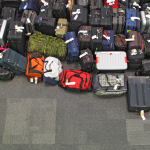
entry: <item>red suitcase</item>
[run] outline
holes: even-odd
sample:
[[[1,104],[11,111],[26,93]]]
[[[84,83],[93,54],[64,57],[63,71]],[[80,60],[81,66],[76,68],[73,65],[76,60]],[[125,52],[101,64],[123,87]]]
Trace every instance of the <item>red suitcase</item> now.
[[[109,6],[109,5],[113,8],[119,8],[118,5],[118,0],[104,0],[104,6]]]

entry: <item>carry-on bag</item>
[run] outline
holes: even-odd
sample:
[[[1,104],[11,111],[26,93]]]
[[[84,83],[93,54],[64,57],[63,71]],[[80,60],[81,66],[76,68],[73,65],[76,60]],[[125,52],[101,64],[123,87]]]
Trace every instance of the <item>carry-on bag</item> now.
[[[111,6],[113,8],[118,8],[118,0],[104,0],[104,6]]]
[[[103,0],[91,0],[91,9],[101,9],[101,8],[103,5]]]
[[[141,110],[148,111],[150,110],[150,96],[149,92],[150,86],[150,77],[146,76],[147,77],[142,77],[128,76],[128,84],[127,101],[128,111],[133,112],[140,112]]]
[[[146,58],[150,58],[150,34],[144,34],[142,35],[144,44],[145,52],[145,56]]]
[[[38,81],[42,81],[43,75],[43,70],[44,60],[44,56],[41,54],[33,53],[29,53],[27,57],[27,65],[25,73],[28,80],[29,81],[32,83],[33,82],[35,82],[36,85]]]
[[[92,78],[90,74],[89,73],[78,70],[71,70],[67,69],[65,70],[60,74],[60,78],[59,85],[63,88],[67,90],[77,91],[81,92],[86,91],[91,91]]]
[[[68,45],[68,51],[66,59],[68,62],[74,62],[78,60],[79,53],[79,49],[78,40],[76,36],[75,32],[67,32],[65,35],[65,43],[69,44]]]
[[[128,4],[129,0],[119,0],[119,8],[124,8],[124,9],[128,8]]]
[[[89,0],[77,0],[76,3],[78,5],[79,5],[83,6],[87,8],[88,6]]]
[[[93,55],[90,49],[84,49],[86,50],[81,50],[80,52],[79,59],[79,63],[82,69],[82,71],[91,73],[93,71],[94,67],[94,62]]]
[[[63,70],[62,64],[61,64],[60,60],[54,57],[47,57],[44,59],[43,72],[43,82],[48,83],[52,85],[56,85],[59,81],[59,76]]]
[[[0,63],[0,65],[13,72],[16,74],[20,74],[25,72],[26,67],[27,63],[27,58],[23,56],[20,54],[19,54],[15,51],[9,48],[5,49],[1,54]]]
[[[6,7],[19,8],[21,1],[22,0],[1,0],[1,3],[2,7]]]
[[[117,97],[121,96],[127,92],[127,82],[126,75],[122,73],[102,73],[95,75],[93,78],[93,80],[92,85],[94,94],[101,97],[106,98]]]
[[[147,11],[145,10],[150,11],[150,2],[148,3],[144,3],[141,8],[141,11]]]

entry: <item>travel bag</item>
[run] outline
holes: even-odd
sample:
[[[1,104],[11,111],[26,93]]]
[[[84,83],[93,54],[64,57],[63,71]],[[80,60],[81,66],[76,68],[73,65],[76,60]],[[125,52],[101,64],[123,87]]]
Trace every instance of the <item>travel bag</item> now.
[[[150,34],[144,34],[142,35],[144,44],[145,52],[145,56],[146,58],[150,58]]]
[[[108,6],[102,6],[101,9],[101,16],[100,23],[100,27],[103,27],[103,30],[112,30],[112,25],[114,24],[112,22],[113,18],[112,20],[113,12],[112,7]]]
[[[68,45],[68,51],[66,59],[68,62],[74,62],[78,60],[79,54],[79,49],[78,40],[76,36],[75,32],[67,32],[65,35],[65,40]]]
[[[142,77],[128,76],[128,84],[127,101],[128,111],[133,112],[140,112],[141,110],[148,111],[149,111],[150,107],[150,96],[149,92],[150,86],[150,77],[146,76],[147,77]]]
[[[127,37],[123,34],[117,34],[115,37],[114,42],[115,50],[118,51],[127,51],[127,41],[125,40],[126,38]]]
[[[36,30],[44,34],[54,36],[55,35],[56,23],[57,25],[56,20],[55,18],[43,17],[37,16],[35,20],[35,24],[34,27],[35,25],[35,30]]]
[[[128,8],[128,4],[129,0],[119,0],[119,8],[124,8],[124,9]]]
[[[123,73],[102,73],[95,75],[93,78],[93,80],[92,85],[94,94],[101,97],[106,98],[117,97],[121,96],[127,92],[127,79],[125,74]]]
[[[104,0],[104,6],[111,6],[113,8],[118,8],[118,0]]]
[[[140,16],[139,12],[135,9],[126,9],[126,19],[125,34],[126,38],[127,36],[129,31],[136,31],[140,32]]]
[[[72,13],[70,22],[69,27],[69,31],[73,31],[76,32],[76,35],[78,31],[80,26],[85,25],[87,25],[88,18],[87,14],[88,16],[88,13],[87,8],[82,7],[84,6],[77,5],[73,5]]]
[[[82,69],[82,71],[91,73],[93,71],[94,67],[94,61],[92,53],[90,49],[85,49],[80,51],[79,59],[79,63]]]
[[[84,49],[89,48],[91,47],[90,43],[91,37],[91,28],[93,27],[89,26],[80,26],[77,37],[78,39],[79,46],[80,50]]]
[[[87,8],[88,6],[89,0],[77,0],[76,3],[78,5],[79,5],[83,6]]]
[[[64,37],[68,30],[68,23],[67,19],[59,18],[57,24],[57,26],[55,30],[56,32],[55,31],[55,36],[58,38],[64,39]]]
[[[30,36],[34,31],[35,27],[34,29],[35,19],[37,16],[36,12],[31,10],[24,10],[21,20],[24,24],[26,32],[26,35]]]
[[[147,11],[145,10],[150,11],[150,2],[148,3],[144,3],[141,8],[141,11]]]
[[[107,37],[106,35],[102,35],[106,37],[107,38],[103,39],[102,45],[103,51],[114,51],[115,50],[114,43],[114,34],[113,30],[105,30],[103,31],[107,33]]]
[[[33,82],[35,82],[36,85],[38,81],[42,81],[43,75],[43,70],[44,60],[44,56],[41,54],[33,53],[29,53],[27,57],[27,65],[25,73],[28,80],[29,81],[32,83]]]
[[[52,85],[56,85],[59,81],[59,76],[63,70],[63,67],[59,59],[58,59],[54,57],[47,57],[44,59],[43,72],[43,82],[48,83]]]
[[[125,15],[125,10],[124,10],[121,8],[114,8],[113,11],[113,28],[114,34],[123,34],[124,33],[125,25],[125,20],[126,22]]]
[[[52,9],[51,10],[48,6],[48,9],[47,7],[45,8],[41,8],[39,12],[39,16],[44,17],[46,17],[53,18]]]
[[[26,67],[27,63],[27,58],[23,56],[20,54],[19,54],[15,51],[9,48],[5,49],[1,54],[0,63],[0,65],[13,72],[16,74],[20,74],[25,72]]]
[[[73,70],[68,69],[64,70],[60,75],[60,78],[59,85],[63,88],[67,90],[77,91],[81,92],[86,91],[91,91],[92,78],[90,74],[89,73],[78,70]]]
[[[1,3],[2,7],[6,7],[19,8],[21,1],[22,0],[1,0]]]
[[[24,56],[25,56],[27,55],[27,51],[25,49],[25,33],[24,26],[22,21],[11,21],[8,34],[7,37],[8,43],[8,47],[12,49],[18,53]]]
[[[103,5],[103,0],[91,0],[91,9],[101,9],[101,8]]]

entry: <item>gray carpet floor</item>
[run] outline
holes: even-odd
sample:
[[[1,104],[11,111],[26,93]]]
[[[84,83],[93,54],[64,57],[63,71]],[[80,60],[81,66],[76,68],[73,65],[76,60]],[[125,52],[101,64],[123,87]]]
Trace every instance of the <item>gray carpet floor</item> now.
[[[146,113],[146,121],[144,121],[140,118],[138,113],[131,113],[127,111],[126,96],[110,99],[102,99],[98,97],[92,92],[84,93],[70,92],[61,88],[57,85],[53,86],[40,82],[36,85],[29,82],[28,81],[25,75],[16,76],[12,81],[0,81],[0,150],[150,150],[150,113]],[[63,62],[64,69],[80,69],[79,63],[68,64]],[[126,75],[133,75],[134,72],[127,71]]]

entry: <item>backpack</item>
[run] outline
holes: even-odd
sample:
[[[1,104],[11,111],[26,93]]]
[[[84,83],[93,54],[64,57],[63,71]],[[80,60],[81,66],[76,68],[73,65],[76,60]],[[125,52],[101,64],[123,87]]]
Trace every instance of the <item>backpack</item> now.
[[[63,70],[62,64],[61,64],[60,60],[54,57],[46,57],[44,61],[43,72],[43,82],[45,82],[50,84],[55,85],[57,84],[59,80],[59,76],[60,74]]]

